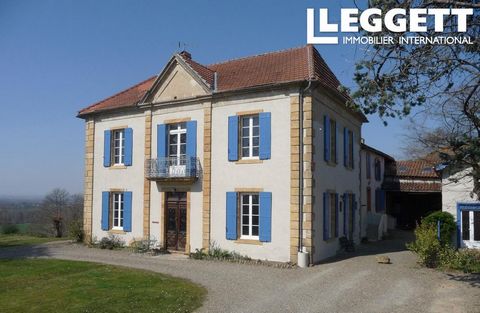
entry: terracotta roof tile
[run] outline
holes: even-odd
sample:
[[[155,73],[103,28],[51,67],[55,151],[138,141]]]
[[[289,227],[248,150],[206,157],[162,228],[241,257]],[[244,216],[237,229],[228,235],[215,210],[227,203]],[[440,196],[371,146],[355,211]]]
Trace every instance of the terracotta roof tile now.
[[[441,192],[441,187],[442,187],[440,182],[389,182],[391,183],[386,183],[381,187],[385,190],[390,191],[413,192]]]
[[[439,178],[439,175],[434,169],[435,164],[422,160],[410,160],[406,161],[398,161],[394,162],[391,166],[386,169],[386,176],[411,177],[434,178]]]
[[[257,55],[209,65],[203,65],[193,60],[188,52],[184,51],[178,54],[212,89],[214,82],[214,73],[217,73],[217,92],[232,91],[266,85],[305,81],[309,79],[317,80],[324,85],[336,91],[340,83],[316,49],[310,45],[302,47]],[[104,110],[136,105],[140,101],[155,81],[155,76],[151,78],[115,95],[92,105],[80,111],[78,116]],[[348,95],[340,94],[347,99]]]

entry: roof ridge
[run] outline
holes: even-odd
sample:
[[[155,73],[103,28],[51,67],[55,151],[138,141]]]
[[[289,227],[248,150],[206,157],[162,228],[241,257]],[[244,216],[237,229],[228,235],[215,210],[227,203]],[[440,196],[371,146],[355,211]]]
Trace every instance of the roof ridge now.
[[[133,89],[139,86],[156,77],[158,76],[156,75],[154,75],[150,77],[149,78],[142,81],[117,93],[109,97],[103,99],[87,107],[86,107],[79,111],[80,113],[89,109],[99,104],[108,100],[116,97]]]
[[[281,53],[289,51],[303,49],[309,46],[307,45],[302,45],[304,46],[300,46],[278,50],[267,52],[262,53],[254,55],[236,58],[226,60],[219,62],[206,65],[203,66],[207,67],[207,68],[211,66],[219,65],[235,61],[246,60],[244,59],[249,59],[266,55]]]

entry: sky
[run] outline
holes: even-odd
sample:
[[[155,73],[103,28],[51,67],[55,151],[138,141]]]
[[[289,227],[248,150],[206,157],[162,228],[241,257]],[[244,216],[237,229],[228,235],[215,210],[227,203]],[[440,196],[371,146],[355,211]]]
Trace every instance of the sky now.
[[[304,0],[250,1],[246,0],[212,1],[94,1],[90,0],[40,1],[1,0],[0,8],[0,196],[40,196],[57,187],[64,188],[73,194],[83,192],[84,122],[75,115],[80,109],[109,96],[160,72],[173,53],[179,50],[179,42],[200,63],[208,64],[234,58],[306,45],[306,9],[326,7],[334,12],[342,7],[352,6],[352,1]],[[386,128],[376,116],[367,116],[371,123],[365,124],[362,130],[366,143],[396,157],[402,157],[402,137],[408,126],[406,121],[392,120]],[[354,87],[352,80],[355,62],[364,56],[366,46],[340,45],[322,45],[317,48],[338,78],[345,86]]]

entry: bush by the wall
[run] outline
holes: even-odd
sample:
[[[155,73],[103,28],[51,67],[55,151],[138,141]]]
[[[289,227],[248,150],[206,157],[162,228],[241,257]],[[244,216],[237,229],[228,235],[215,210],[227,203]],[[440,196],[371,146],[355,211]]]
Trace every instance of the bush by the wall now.
[[[441,242],[437,239],[437,231],[436,227],[428,223],[423,223],[415,228],[415,235],[416,239],[414,242],[407,244],[407,248],[417,254],[420,260],[421,264],[427,267],[436,267],[438,266],[440,251],[442,250],[442,246]]]
[[[111,250],[121,248],[123,248],[125,244],[123,240],[121,240],[118,236],[112,235],[111,235],[107,237],[104,237],[95,245],[102,249],[107,249]]]
[[[450,244],[456,229],[456,224],[453,215],[447,212],[437,211],[432,213],[427,216],[422,220],[422,224],[432,225],[436,230],[438,221],[440,221],[440,239],[443,244]]]
[[[68,225],[69,237],[71,237],[74,241],[79,242],[83,242],[84,238],[83,222],[81,219],[77,219],[75,220],[74,220]]]

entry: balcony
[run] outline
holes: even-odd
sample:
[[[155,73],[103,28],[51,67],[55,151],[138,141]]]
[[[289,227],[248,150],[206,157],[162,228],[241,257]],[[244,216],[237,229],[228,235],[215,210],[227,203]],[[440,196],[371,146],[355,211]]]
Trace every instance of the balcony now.
[[[200,177],[200,163],[198,158],[182,156],[183,157],[166,157],[154,159],[147,159],[145,166],[145,174],[147,179],[155,181],[164,182],[193,183]]]

